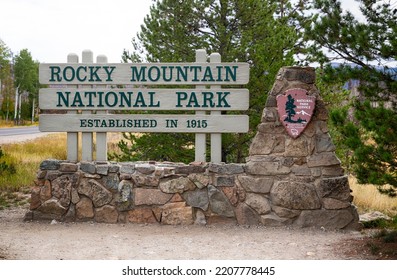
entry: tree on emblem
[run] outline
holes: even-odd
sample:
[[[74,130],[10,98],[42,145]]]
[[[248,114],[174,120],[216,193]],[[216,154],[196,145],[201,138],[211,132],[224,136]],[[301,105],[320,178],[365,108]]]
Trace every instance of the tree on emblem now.
[[[283,120],[292,123],[293,123],[296,122],[291,119],[295,116],[296,112],[295,111],[296,105],[293,103],[295,103],[295,99],[290,95],[287,96],[288,100],[285,105],[285,110],[287,114],[287,117]]]
[[[297,107],[295,104],[295,100],[290,94],[287,96],[288,100],[285,105],[285,110],[287,114],[287,117],[283,120],[290,123],[302,123],[307,121],[299,117],[299,119],[298,120],[294,120],[292,119],[296,114],[295,108]]]

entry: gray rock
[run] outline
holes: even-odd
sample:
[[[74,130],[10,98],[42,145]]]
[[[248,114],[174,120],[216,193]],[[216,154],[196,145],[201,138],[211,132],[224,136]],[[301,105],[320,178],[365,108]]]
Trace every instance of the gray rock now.
[[[118,198],[118,202],[126,202],[132,200],[132,190],[134,186],[132,182],[124,180],[120,182],[118,186],[118,191],[119,195]]]
[[[135,171],[135,166],[134,164],[122,163],[120,169],[120,173],[131,174],[133,174]]]
[[[60,203],[56,198],[52,198],[42,203],[42,205],[36,210],[39,212],[43,214],[48,214],[48,218],[55,219],[59,219],[67,212],[67,208],[66,208],[60,204]]]
[[[162,181],[159,186],[161,190],[165,193],[182,193],[185,191],[193,190],[197,187],[196,186],[189,178],[184,177],[180,177],[180,178],[173,179],[166,181]]]
[[[105,164],[97,164],[96,166],[96,170],[97,174],[102,175],[103,175],[107,176],[109,173],[109,165]]]
[[[64,162],[60,164],[59,171],[66,173],[73,173],[77,171],[78,169],[78,165],[74,163],[70,163]]]
[[[251,193],[247,193],[245,203],[253,209],[260,215],[262,215],[267,214],[271,212],[271,206],[268,199],[266,198],[262,195]]]
[[[335,145],[332,142],[330,135],[327,133],[328,134],[321,135],[317,135],[315,141],[316,139],[316,151],[317,153],[326,152],[334,152],[336,148],[335,149]]]
[[[59,160],[53,159],[49,159],[47,160],[43,160],[45,161],[41,162],[40,167],[41,170],[58,170],[60,167],[61,161]]]
[[[161,222],[162,224],[169,225],[189,225],[193,224],[194,220],[193,219],[193,211],[192,207],[188,206],[186,206],[184,202],[179,202],[175,203],[171,203],[167,204],[162,207]]]
[[[304,210],[296,220],[293,225],[299,227],[315,227],[319,228],[322,227],[326,229],[343,229],[353,221],[354,217],[350,209],[334,210],[330,210],[322,209],[320,210]]]
[[[74,204],[70,204],[70,205],[66,214],[64,218],[64,221],[67,222],[74,222],[76,219],[76,211],[75,206]]]
[[[291,221],[287,218],[282,218],[278,216],[273,213],[269,213],[271,214],[262,215],[260,218],[261,224],[265,226],[277,227],[278,226],[283,226],[290,223]]]
[[[96,167],[94,163],[90,162],[81,162],[80,165],[80,170],[87,173],[91,174],[95,174],[96,172]]]
[[[343,201],[349,201],[350,197],[350,189],[348,180],[348,176],[341,176],[339,177],[329,178],[325,178],[320,181],[317,187],[318,192],[321,197],[324,197],[337,199]]]
[[[285,151],[284,155],[286,156],[293,157],[305,157],[309,155],[308,145],[308,141],[304,135],[301,135],[298,139],[293,139],[289,137],[286,140],[285,147]]]
[[[299,210],[294,210],[278,206],[273,205],[272,208],[273,212],[278,216],[282,218],[294,218],[300,215],[301,211]]]
[[[274,179],[270,177],[261,177],[257,178],[250,176],[238,176],[238,179],[241,185],[244,189],[244,190],[248,192],[263,193],[269,193],[273,185]]]
[[[114,206],[106,205],[102,206],[104,207],[96,208],[95,211],[95,221],[101,223],[117,223],[118,219],[118,214],[117,210]]]
[[[208,169],[209,172],[211,172],[219,174],[228,174],[230,175],[235,174],[239,174],[244,172],[244,169],[242,165],[240,164],[228,164],[220,163],[222,164],[214,163],[210,163]]]
[[[131,175],[131,179],[132,179],[136,186],[142,186],[153,187],[157,187],[159,184],[160,180],[159,178],[154,176],[141,175],[137,175],[133,174],[135,175]]]
[[[363,223],[367,222],[371,222],[381,220],[385,220],[389,221],[393,219],[392,218],[378,211],[373,211],[375,212],[371,212],[360,215],[359,218],[360,222],[364,222]]]
[[[205,167],[200,165],[184,165],[182,166],[176,166],[175,169],[175,174],[186,174],[184,175],[195,173],[204,173],[205,171]]]
[[[315,81],[315,73],[314,68],[310,67],[286,67],[279,70],[282,71],[282,75],[286,80],[291,81],[297,81],[308,84],[313,84]]]
[[[85,220],[92,219],[94,216],[94,210],[92,201],[88,198],[86,197],[82,197],[78,203],[76,205],[76,218],[80,220]]]
[[[284,181],[280,181],[274,185],[271,191],[271,200],[273,205],[280,206],[286,208],[298,210],[317,209],[321,208],[321,204],[316,192],[314,185],[306,183]]]
[[[208,194],[211,211],[219,215],[227,217],[233,217],[235,216],[232,205],[224,193],[213,186],[209,184],[208,189]]]
[[[341,201],[337,199],[331,198],[327,198],[327,197],[322,199],[323,203],[323,207],[326,209],[341,209],[349,207],[351,205],[350,202],[346,201]]]
[[[153,173],[155,170],[155,166],[150,164],[136,164],[135,167],[136,170],[142,174],[148,175]]]
[[[64,175],[63,176],[56,178],[58,179],[53,180],[51,185],[52,187],[52,195],[57,198],[58,198],[59,202],[63,207],[68,208],[69,205],[71,201],[72,180],[70,180],[70,176]]]
[[[92,200],[95,207],[100,207],[111,202],[113,197],[111,192],[108,190],[98,182],[97,181],[92,179],[93,180],[89,180],[90,185],[91,183],[92,193]]]
[[[339,159],[336,157],[335,153],[331,152],[323,152],[325,153],[321,153],[315,154],[309,157],[307,163],[309,167],[313,167],[326,166],[336,165],[341,163]]]
[[[209,200],[208,193],[206,189],[199,189],[197,190],[191,191],[187,191],[182,194],[183,199],[186,201],[187,205],[207,211],[208,209],[209,204]]]
[[[260,217],[254,210],[244,203],[237,204],[235,216],[236,214],[237,223],[240,225],[257,225],[261,223],[261,221]]]
[[[246,164],[247,173],[249,174],[258,175],[271,175],[269,176],[276,175],[285,175],[290,173],[291,171],[289,167],[283,166],[282,162],[280,160],[276,160],[271,162],[269,161],[257,162],[259,161],[251,161]]]
[[[103,176],[101,180],[100,181],[102,184],[104,186],[113,192],[117,192],[120,181],[118,174],[110,173],[106,176]]]
[[[215,176],[214,181],[214,185],[218,187],[223,187],[234,186],[235,182],[235,177],[233,176]]]
[[[208,175],[202,174],[189,174],[188,177],[197,187],[197,188],[201,189],[207,187],[210,181],[210,177]]]
[[[285,136],[283,135],[276,135],[270,131],[266,133],[267,134],[258,132],[254,138],[252,143],[250,147],[250,155],[267,155],[271,153],[283,153],[285,150]]]
[[[161,190],[157,189],[150,189],[136,188],[133,193],[134,195],[134,203],[136,206],[143,205],[162,205],[166,203],[172,198],[173,194],[163,193]]]
[[[194,223],[195,225],[199,225],[203,226],[207,224],[206,218],[204,212],[198,209],[196,212],[195,220]]]

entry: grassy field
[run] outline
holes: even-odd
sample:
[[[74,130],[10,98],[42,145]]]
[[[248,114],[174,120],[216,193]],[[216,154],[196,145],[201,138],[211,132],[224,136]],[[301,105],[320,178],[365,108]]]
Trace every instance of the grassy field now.
[[[0,207],[5,207],[11,203],[18,202],[18,196],[21,193],[29,193],[30,189],[35,179],[37,171],[41,162],[45,159],[53,158],[62,159],[66,159],[66,133],[60,134],[53,134],[27,142],[15,144],[4,144],[1,147],[5,155],[2,160],[6,159],[6,162],[15,166],[15,174],[6,174],[0,177]],[[375,186],[371,185],[359,185],[354,177],[350,177],[349,181],[354,197],[354,204],[357,206],[360,213],[368,211],[379,211],[391,216],[397,216],[397,198],[391,198],[378,192]],[[109,151],[113,151],[117,149],[116,143],[120,140],[122,134],[109,134],[108,138],[109,146],[108,144]]]

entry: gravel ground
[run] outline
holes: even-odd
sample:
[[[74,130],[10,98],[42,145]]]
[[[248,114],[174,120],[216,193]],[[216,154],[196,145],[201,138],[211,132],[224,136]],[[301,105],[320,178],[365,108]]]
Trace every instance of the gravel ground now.
[[[78,260],[126,260],[130,259],[151,260],[161,259],[176,260],[184,259],[189,260],[258,260],[262,259],[275,260],[325,260],[348,259],[364,259],[360,254],[345,253],[352,240],[362,240],[362,233],[350,231],[327,231],[312,229],[298,229],[236,226],[232,225],[200,226],[178,226],[122,224],[74,223],[61,223],[53,221],[27,222],[22,221],[27,208],[15,208],[0,211],[0,259],[37,260],[57,260],[61,259]]]

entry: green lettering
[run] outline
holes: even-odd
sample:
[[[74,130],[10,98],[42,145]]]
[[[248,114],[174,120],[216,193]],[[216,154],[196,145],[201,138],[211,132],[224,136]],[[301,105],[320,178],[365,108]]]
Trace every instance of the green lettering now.
[[[141,66],[139,72],[138,71],[136,66],[131,66],[131,82],[138,81],[143,81],[143,82],[147,81],[145,75],[147,66]]]
[[[202,67],[200,66],[191,66],[190,69],[191,73],[193,71],[194,76],[192,80],[193,81],[199,81],[198,76],[198,71],[201,71]]]
[[[62,103],[61,105],[61,100],[62,100],[65,107],[69,107],[69,100],[70,92],[64,92],[66,93],[61,92],[57,92],[58,98],[58,104],[55,106],[59,107],[63,107]],[[65,96],[66,94],[66,98]]]
[[[184,107],[181,104],[181,102],[182,100],[186,100],[188,95],[187,94],[186,92],[176,92],[177,96],[177,103],[176,107]]]
[[[131,98],[133,94],[133,92],[127,92],[128,96],[128,98],[125,93],[126,92],[119,92],[120,98],[120,103],[119,107],[125,107],[124,102],[126,103],[127,107],[131,107],[132,101],[131,103]]]
[[[142,92],[138,92],[137,95],[136,100],[134,106],[135,107],[147,107],[147,106],[144,99]],[[141,105],[138,104],[140,103]]]
[[[71,107],[85,107],[82,101],[82,99],[80,93],[81,92],[76,91],[73,101],[71,105]]]
[[[181,66],[177,66],[176,68],[177,72],[177,76],[175,81],[181,81],[181,75],[183,80],[183,81],[187,81],[188,77],[188,71],[189,67],[187,66],[183,66],[183,69]]]
[[[208,65],[205,69],[204,75],[201,81],[215,81],[213,77],[211,67],[209,66]]]
[[[157,66],[153,66],[149,68],[148,73],[148,79],[153,82],[154,82],[159,80],[161,76],[160,70]]]
[[[164,66],[160,67],[162,68],[163,78],[164,81],[167,82],[171,81],[173,77],[173,70],[174,66],[168,66],[170,67]],[[166,77],[167,68],[171,69],[170,70],[169,77]]]
[[[150,96],[150,103],[149,107],[160,107],[160,101],[157,101],[157,104],[154,104],[154,98],[155,92],[148,92],[148,93]]]
[[[191,92],[191,94],[187,105],[185,106],[188,107],[192,107],[197,108],[195,107],[200,107],[200,106],[197,99],[195,92]],[[192,104],[193,102],[193,106]]]
[[[226,81],[230,81],[229,76],[232,78],[232,81],[236,81],[237,74],[237,70],[238,66],[232,66],[233,69],[230,68],[232,67],[226,66],[224,67],[226,71],[226,76],[224,80]]]
[[[109,92],[105,95],[105,102],[107,106],[112,107],[116,106],[116,105],[118,102],[118,97],[116,93],[111,91]],[[113,103],[111,103],[111,99],[113,99]],[[113,98],[110,98],[110,96],[113,96]]]
[[[225,98],[231,93],[229,92],[217,92],[218,98],[218,103],[217,107],[231,107],[230,105]],[[223,103],[225,105],[220,105]]]
[[[85,106],[88,107],[94,107],[93,101],[93,97],[96,97],[96,92],[95,91],[91,92],[86,92],[85,91],[84,96],[86,99],[88,94],[88,105]]]
[[[104,107],[103,102],[103,96],[104,92],[97,92],[98,96],[98,98],[99,102],[97,107]]]
[[[111,77],[112,73],[116,67],[114,66],[103,66],[104,70],[105,69],[107,76],[106,82],[107,81],[113,81]],[[110,71],[109,69],[110,67]]]
[[[97,71],[102,67],[98,66],[91,66],[89,67],[90,71],[90,77],[89,81],[95,81],[100,82],[102,81],[100,77],[98,76]],[[96,79],[94,80],[93,78],[95,75]]]
[[[83,79],[81,76],[80,78],[80,71],[83,70],[86,72],[87,71],[87,67],[85,66],[79,66],[77,69],[76,74],[77,74],[76,76],[78,81],[82,82],[86,80],[87,78],[86,74]]]
[[[60,75],[60,72],[61,70],[59,66],[49,66],[49,67],[51,71],[51,77],[49,81],[58,81],[58,82],[62,81],[62,79]]]
[[[215,107],[215,102],[213,101],[214,95],[212,92],[202,92],[203,98],[203,106],[201,107]]]
[[[71,66],[66,66],[63,71],[63,76],[64,80],[68,81],[69,82],[73,80],[74,80],[75,76],[75,72],[73,67]],[[69,69],[70,71],[70,77],[68,77],[67,72]]]

